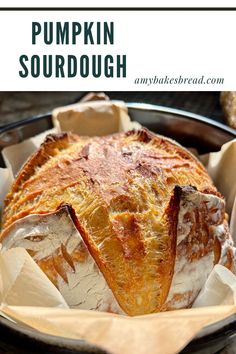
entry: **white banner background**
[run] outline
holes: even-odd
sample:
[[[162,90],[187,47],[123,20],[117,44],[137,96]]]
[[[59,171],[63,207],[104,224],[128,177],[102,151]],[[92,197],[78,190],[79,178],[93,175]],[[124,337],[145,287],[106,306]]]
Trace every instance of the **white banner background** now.
[[[196,90],[236,90],[236,69],[235,60],[236,56],[235,35],[236,11],[112,11],[0,11],[0,44],[1,48],[0,63],[0,91],[19,91],[82,90],[143,91],[147,90],[158,91],[167,90],[171,91]],[[71,78],[21,78],[19,74],[20,66],[18,57],[23,54],[31,55],[56,54],[67,55],[118,54],[127,54],[127,78],[84,78],[79,77]],[[32,21],[42,22],[47,21],[76,21],[82,23],[86,21],[108,21],[114,21],[115,45],[83,45],[82,39],[79,45],[45,45],[42,40],[36,45],[32,45]],[[173,77],[202,77],[200,76],[224,78],[224,85],[135,85],[135,78],[164,77],[166,76]]]

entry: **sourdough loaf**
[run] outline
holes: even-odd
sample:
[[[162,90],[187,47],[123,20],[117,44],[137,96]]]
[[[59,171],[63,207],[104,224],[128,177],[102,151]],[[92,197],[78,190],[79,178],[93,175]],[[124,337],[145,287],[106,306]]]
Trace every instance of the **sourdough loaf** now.
[[[89,276],[98,276],[105,284],[98,296],[95,290],[95,281],[86,286],[87,296],[97,299],[97,305],[88,308],[99,309],[132,315],[138,315],[191,306],[215,264],[220,263],[232,270],[234,266],[233,247],[226,218],[224,199],[214,186],[204,167],[193,155],[173,141],[161,136],[156,135],[144,129],[102,137],[82,137],[69,133],[48,136],[42,146],[27,162],[19,173],[5,201],[1,239],[4,247],[24,246],[64,296],[69,298],[68,291],[72,291],[74,286],[84,291],[82,268],[93,262],[94,266],[90,269]],[[77,233],[58,227],[61,211],[67,214],[67,222],[72,223]],[[53,244],[53,251],[46,252],[48,242]],[[39,253],[43,246],[45,251]],[[40,225],[37,230],[34,225]],[[75,297],[72,302],[76,303]]]

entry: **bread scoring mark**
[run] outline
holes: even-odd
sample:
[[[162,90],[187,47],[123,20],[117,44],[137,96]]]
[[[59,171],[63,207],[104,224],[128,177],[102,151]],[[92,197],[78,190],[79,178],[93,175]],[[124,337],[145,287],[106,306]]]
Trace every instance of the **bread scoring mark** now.
[[[106,278],[107,283],[113,291],[115,296],[126,312],[131,315],[154,312],[159,310],[166,298],[172,277],[176,251],[176,216],[178,209],[178,186],[174,192],[174,185],[193,184],[200,190],[208,187],[214,191],[214,187],[204,168],[187,152],[181,153],[182,148],[169,140],[151,133],[123,133],[101,138],[83,138],[69,135],[52,146],[45,147],[44,160],[32,162],[32,171],[21,185],[16,194],[13,192],[11,201],[6,209],[4,228],[25,214],[29,214],[54,211],[61,203],[70,203],[75,211],[75,224],[88,249]],[[66,278],[71,289],[77,286],[78,278],[74,278],[75,273],[71,261],[60,248],[56,264],[62,256],[71,276]],[[84,270],[84,274],[93,274],[93,268],[87,270],[81,251],[76,253],[80,261],[75,261],[75,253],[73,253],[73,264],[76,271],[78,263]],[[126,223],[122,221],[113,224],[114,218],[123,213],[133,214],[133,220]],[[64,275],[59,276],[54,267],[50,264],[49,268],[53,269],[58,276],[63,292],[67,289]],[[74,304],[83,303],[79,294]],[[183,252],[184,241],[179,249]],[[100,306],[98,302],[91,307]],[[176,195],[171,199],[172,192]],[[193,213],[195,220],[197,216]]]
[[[148,130],[144,128],[137,130],[134,129],[127,132],[124,134],[128,137],[133,136],[135,140],[137,140],[144,143],[148,143],[152,140],[155,135],[151,132]]]
[[[162,294],[159,306],[159,311],[161,307],[162,307],[166,300],[168,295],[174,273],[174,267],[176,255],[177,233],[178,216],[179,212],[180,196],[180,190],[178,186],[175,186],[166,209],[163,216],[167,218],[168,236],[167,242],[166,246],[169,251],[166,255],[167,259],[163,259],[159,269],[161,273],[166,274],[163,280],[162,289]]]
[[[55,212],[42,214],[33,214],[17,221],[4,231],[4,235],[2,242],[4,250],[14,247],[24,247],[33,258],[41,269],[58,289],[67,302],[71,307],[91,310],[95,309],[103,311],[110,310],[123,314],[103,276],[86,246],[78,231],[81,227],[74,210],[71,205],[61,205]]]
[[[118,195],[127,193],[127,186],[139,175],[146,178],[154,178],[161,173],[160,179],[165,178],[164,173],[170,172],[178,168],[193,169],[186,160],[179,159],[178,154],[179,147],[164,140],[145,130],[140,130],[140,136],[147,134],[153,139],[151,144],[147,144],[148,149],[143,149],[139,141],[131,140],[129,143],[119,139],[120,134],[102,138],[82,139],[71,134],[66,133],[59,136],[50,136],[47,143],[41,145],[45,147],[43,155],[47,156],[44,162],[53,157],[54,165],[46,169],[35,171],[35,177],[29,179],[22,185],[24,192],[14,196],[14,205],[5,209],[4,223],[9,226],[10,222],[6,220],[13,214],[22,209],[26,210],[26,203],[31,202],[33,205],[35,198],[39,198],[46,188],[50,189],[56,187],[65,190],[71,186],[81,183],[81,175],[86,176],[90,188],[98,193],[109,203],[110,195],[114,197]],[[52,149],[52,145],[57,149],[62,144],[64,150],[66,151],[72,142],[76,147],[76,142],[82,142],[78,146],[78,150],[74,149],[70,156],[56,152]],[[11,220],[15,220],[19,217],[15,217]],[[154,162],[158,159],[158,163]]]
[[[167,301],[162,310],[177,308],[184,308],[193,302],[204,284],[215,263],[221,261],[221,253],[222,247],[218,242],[220,235],[220,230],[222,223],[225,225],[224,217],[225,205],[224,200],[214,195],[201,193],[191,186],[177,188],[180,198],[180,205],[178,218],[176,259],[174,275]],[[224,241],[227,235],[227,224],[222,230]],[[230,247],[227,247],[227,252],[230,252]]]

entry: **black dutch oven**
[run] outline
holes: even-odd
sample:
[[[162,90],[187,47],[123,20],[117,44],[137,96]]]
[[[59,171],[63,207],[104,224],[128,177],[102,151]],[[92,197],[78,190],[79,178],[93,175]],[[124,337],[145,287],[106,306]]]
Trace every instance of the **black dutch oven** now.
[[[199,153],[207,153],[211,151],[218,151],[224,143],[236,138],[236,130],[232,129],[210,119],[191,113],[178,110],[153,105],[138,103],[127,103],[127,105],[131,119],[137,121],[151,130],[162,135],[169,137],[177,141],[186,147],[196,148]],[[7,353],[29,354],[38,353],[64,353],[69,354],[108,353],[107,351],[82,340],[75,340],[43,334],[20,323],[16,324],[0,316],[0,353]],[[204,330],[183,349],[182,353],[204,353],[208,354],[219,353],[229,345],[233,354],[234,343],[236,347],[236,315],[227,320]],[[4,126],[0,128],[0,152],[4,147],[17,143],[51,128],[52,124],[51,113],[34,117],[18,122]],[[0,155],[0,167],[4,167],[4,162]]]

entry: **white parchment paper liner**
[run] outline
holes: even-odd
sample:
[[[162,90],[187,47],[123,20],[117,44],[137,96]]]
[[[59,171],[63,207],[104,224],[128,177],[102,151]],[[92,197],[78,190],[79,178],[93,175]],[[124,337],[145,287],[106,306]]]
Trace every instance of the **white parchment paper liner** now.
[[[2,303],[20,306],[38,306],[57,307],[68,308],[68,306],[60,293],[29,255],[25,249],[21,248],[13,248],[0,254],[0,301]]]
[[[85,102],[55,109],[52,114],[54,125],[59,131],[70,131],[79,135],[92,136],[102,136],[124,131],[140,127],[140,124],[136,122],[131,122],[129,117],[127,108],[123,101],[91,101],[89,102]]]
[[[40,331],[51,334],[64,336],[70,338],[81,338],[102,346],[114,353],[145,353],[149,352],[162,353],[172,353],[177,352],[187,344],[199,331],[213,323],[230,318],[236,314],[236,276],[220,265],[215,266],[201,292],[195,302],[192,309],[181,310],[138,317],[133,318],[100,312],[69,309],[61,295],[25,250],[19,248],[0,253],[0,279],[1,309],[2,313],[17,321],[18,320]],[[0,169],[0,182],[1,186],[0,201],[2,207],[4,197],[13,178],[27,158],[35,151],[48,133],[64,130],[71,131],[85,135],[101,135],[124,131],[138,127],[138,123],[130,121],[127,111],[123,103],[97,101],[81,103],[53,111],[54,129],[16,145],[4,149],[3,155],[8,169]],[[220,151],[203,157],[208,171],[217,187],[226,198],[227,204],[227,210],[230,215],[230,225],[232,237],[236,240],[236,139],[224,145]]]

